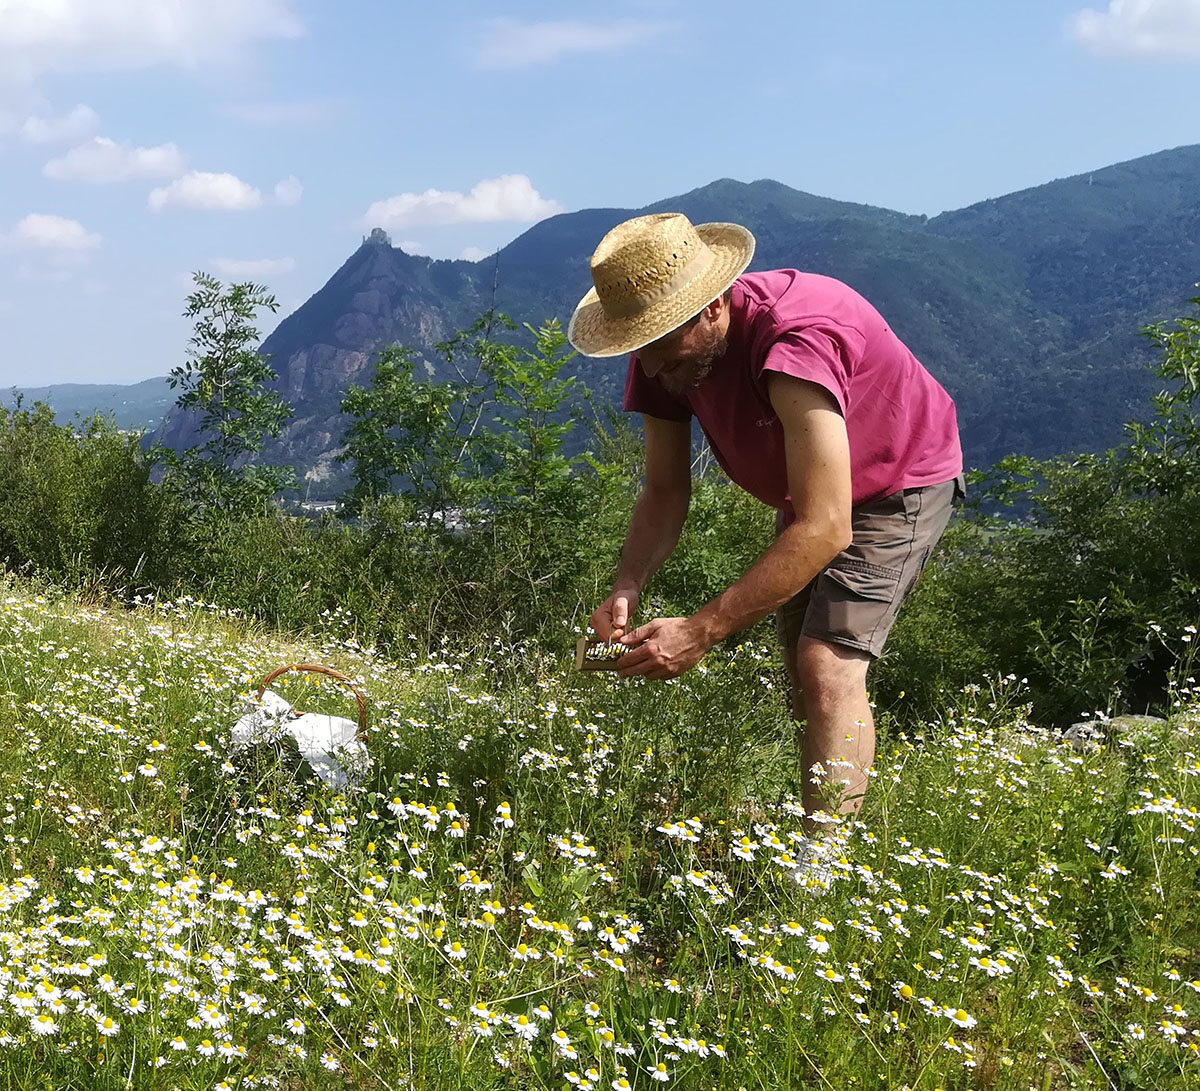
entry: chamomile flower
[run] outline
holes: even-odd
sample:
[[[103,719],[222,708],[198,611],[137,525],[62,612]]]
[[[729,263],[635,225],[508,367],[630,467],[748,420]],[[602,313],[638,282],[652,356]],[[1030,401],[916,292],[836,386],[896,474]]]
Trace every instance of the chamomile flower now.
[[[531,1041],[538,1035],[540,1028],[537,1022],[523,1013],[510,1019],[509,1024],[516,1035],[526,1041]]]

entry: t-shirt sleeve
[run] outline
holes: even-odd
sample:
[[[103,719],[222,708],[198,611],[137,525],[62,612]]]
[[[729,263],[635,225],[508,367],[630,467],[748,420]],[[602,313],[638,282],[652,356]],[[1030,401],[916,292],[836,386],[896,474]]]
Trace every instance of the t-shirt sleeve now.
[[[656,381],[647,377],[641,368],[637,356],[631,356],[629,362],[622,409],[627,412],[636,412],[663,419],[684,422],[691,421],[692,413],[688,405],[670,394]]]
[[[850,367],[848,361],[856,358],[854,340],[863,340],[856,332],[837,328],[811,327],[785,332],[770,346],[763,364],[763,370],[777,372],[815,383],[829,391],[837,402],[843,416],[847,413],[850,377]]]

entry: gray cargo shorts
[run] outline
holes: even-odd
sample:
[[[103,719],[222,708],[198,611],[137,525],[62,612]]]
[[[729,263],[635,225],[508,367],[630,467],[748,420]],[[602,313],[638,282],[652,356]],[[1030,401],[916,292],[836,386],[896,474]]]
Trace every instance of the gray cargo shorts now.
[[[878,658],[897,614],[948,523],[954,504],[965,495],[965,480],[962,476],[946,483],[903,490],[852,509],[852,543],[796,595],[776,611],[777,631],[786,649],[793,648],[801,634],[863,651]],[[782,530],[782,512],[776,521],[777,534]]]

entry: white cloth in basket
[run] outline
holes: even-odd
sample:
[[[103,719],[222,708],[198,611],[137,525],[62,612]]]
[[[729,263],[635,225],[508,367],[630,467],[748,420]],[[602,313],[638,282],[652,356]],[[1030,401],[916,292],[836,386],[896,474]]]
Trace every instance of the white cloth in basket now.
[[[360,785],[371,763],[366,745],[358,736],[358,723],[345,718],[318,713],[307,713],[297,716],[284,698],[269,689],[263,693],[261,701],[251,699],[244,714],[233,727],[231,741],[234,752],[256,743],[275,741],[287,734],[294,739],[300,754],[326,786],[334,790],[344,789],[349,783]]]

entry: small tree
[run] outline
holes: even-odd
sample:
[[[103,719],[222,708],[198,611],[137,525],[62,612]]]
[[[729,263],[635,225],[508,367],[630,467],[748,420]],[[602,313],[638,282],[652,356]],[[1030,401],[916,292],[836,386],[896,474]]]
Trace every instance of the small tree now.
[[[197,515],[261,511],[280,490],[295,487],[294,471],[289,467],[254,464],[249,459],[262,450],[268,437],[278,436],[293,413],[290,406],[268,385],[277,375],[256,348],[261,335],[253,323],[260,309],[274,313],[279,305],[265,287],[247,282],[226,287],[207,273],[194,274],[196,290],[188,296],[184,316],[196,320],[184,364],[170,370],[169,386],[182,389],[175,406],[198,415],[198,443],[181,453],[158,447],[157,456],[167,464],[167,476]]]
[[[338,461],[353,461],[353,486],[344,498],[351,513],[361,511],[363,506],[391,493],[396,484],[409,493],[427,522],[452,502],[453,483],[458,471],[459,444],[453,427],[452,410],[463,395],[461,384],[415,380],[413,350],[393,344],[382,351],[369,386],[350,385],[340,403],[341,412],[351,419],[344,435],[345,449]]]
[[[576,460],[567,455],[564,444],[579,422],[573,412],[582,389],[575,378],[562,376],[563,369],[575,356],[558,321],[550,319],[537,328],[524,324],[534,343],[532,350],[510,345],[497,345],[484,359],[484,368],[492,389],[492,397],[499,414],[492,420],[493,428],[480,437],[487,466],[486,492],[494,507],[520,509],[530,533],[549,516],[557,515],[561,489],[570,487],[572,468]]]
[[[475,438],[472,495],[481,526],[464,544],[464,552],[475,551],[474,569],[491,573],[486,602],[507,632],[529,631],[547,612],[562,608],[560,597],[581,569],[588,568],[596,551],[585,529],[594,517],[599,503],[597,481],[584,457],[570,452],[570,441],[581,420],[582,389],[576,380],[561,374],[574,355],[558,322],[550,320],[537,327],[524,325],[533,345],[494,342],[480,356],[487,399],[483,407],[491,416]]]
[[[1200,297],[1190,299],[1195,313],[1181,316],[1172,323],[1161,322],[1147,327],[1142,331],[1161,349],[1162,357],[1156,371],[1170,385],[1154,397],[1156,416],[1147,422],[1133,422],[1126,427],[1130,437],[1121,451],[1135,483],[1155,492],[1178,494],[1186,490],[1195,490],[1200,481],[1200,344]]]
[[[344,434],[345,450],[338,461],[353,462],[354,485],[343,498],[350,513],[359,512],[365,504],[398,490],[408,497],[427,527],[441,522],[452,508],[480,503],[481,463],[489,459],[484,414],[501,399],[495,396],[497,370],[503,371],[514,350],[491,337],[494,329],[510,331],[517,327],[507,316],[493,310],[434,348],[450,378],[443,380],[414,378],[416,357],[412,349],[393,344],[382,351],[369,387],[350,386],[342,400],[341,411],[352,419]]]
[[[406,564],[430,562],[439,566],[441,587],[434,609],[440,619],[456,617],[464,624],[530,633],[561,605],[553,596],[570,594],[571,581],[601,562],[607,579],[608,558],[619,543],[598,550],[592,537],[582,533],[616,492],[630,494],[623,471],[608,471],[593,459],[572,453],[571,438],[581,422],[582,386],[562,372],[573,356],[559,322],[523,327],[533,343],[514,344],[510,336],[519,328],[504,315],[489,311],[470,327],[436,347],[449,381],[414,379],[414,353],[396,345],[382,352],[370,387],[351,387],[341,404],[350,419],[342,459],[354,462],[354,485],[345,498],[352,511],[396,489],[406,496],[400,518],[423,517],[425,537]],[[396,508],[381,504],[371,512],[372,541],[382,551],[400,538],[415,542],[414,527],[396,528]],[[442,535],[444,515],[461,509],[467,524]]]

